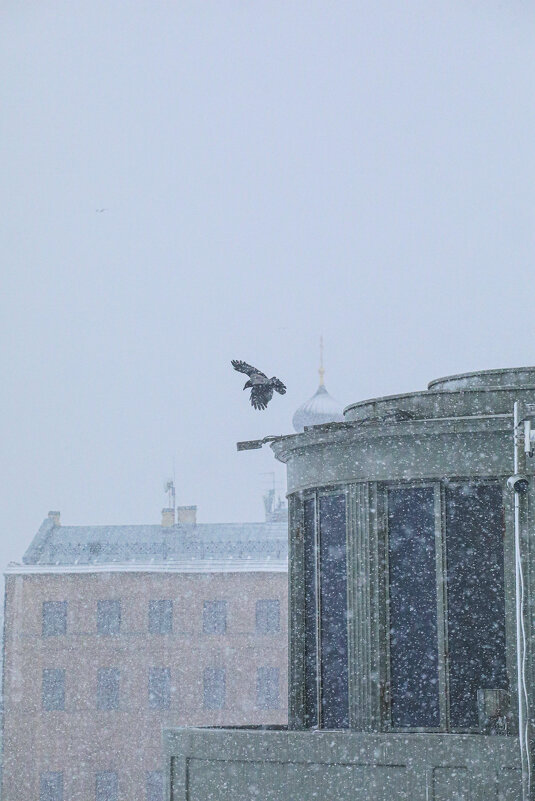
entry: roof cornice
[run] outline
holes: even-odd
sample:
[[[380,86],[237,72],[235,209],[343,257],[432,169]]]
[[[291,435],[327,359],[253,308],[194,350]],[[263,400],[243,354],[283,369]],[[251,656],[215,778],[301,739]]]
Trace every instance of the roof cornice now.
[[[182,560],[161,564],[138,564],[134,563],[67,565],[18,564],[14,563],[9,564],[4,571],[5,576],[15,575],[78,574],[117,573],[249,573],[286,573],[288,569],[286,560],[244,560],[228,561],[207,560],[203,562]]]

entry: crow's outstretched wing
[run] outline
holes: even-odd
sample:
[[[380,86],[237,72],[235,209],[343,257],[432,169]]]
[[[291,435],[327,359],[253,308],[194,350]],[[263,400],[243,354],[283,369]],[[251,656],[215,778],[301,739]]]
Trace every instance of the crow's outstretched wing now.
[[[263,372],[243,361],[239,360],[232,360],[231,363],[234,369],[249,376],[250,377],[255,374],[263,377],[268,378]]]
[[[286,386],[277,378],[275,377],[270,380],[270,386],[274,388],[278,393],[282,394],[286,394]]]
[[[262,410],[266,408],[273,395],[273,390],[267,383],[262,385],[257,385],[252,387],[250,395],[250,400],[251,404],[255,409]]]

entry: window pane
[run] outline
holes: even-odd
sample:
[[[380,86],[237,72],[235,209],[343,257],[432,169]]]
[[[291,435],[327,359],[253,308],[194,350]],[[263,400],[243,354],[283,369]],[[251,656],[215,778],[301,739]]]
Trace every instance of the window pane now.
[[[149,703],[149,707],[153,709],[166,709],[170,708],[170,668],[149,668],[149,684],[148,689]]]
[[[347,608],[346,530],[346,519],[345,496],[340,494],[320,498],[320,586],[321,632],[320,644],[321,658],[321,699],[322,727],[330,729],[349,727],[348,676]]]
[[[65,635],[67,631],[67,601],[44,601],[42,608],[42,636],[49,636]]]
[[[115,635],[120,633],[121,619],[121,604],[120,600],[102,600],[97,602],[97,630],[99,634],[106,635]]]
[[[41,774],[40,779],[40,801],[63,801],[63,774],[60,772],[46,772]]]
[[[151,600],[149,603],[149,632],[156,634],[167,634],[172,633],[172,626],[173,604],[172,600]]]
[[[164,779],[162,771],[149,771],[147,774],[146,801],[164,801]]]
[[[97,679],[97,708],[100,710],[113,710],[119,708],[119,693],[120,671],[116,668],[102,668],[98,670]]]
[[[474,727],[478,726],[477,689],[508,689],[505,654],[504,546],[504,524],[502,490],[497,484],[459,484],[448,486],[446,491],[447,511],[446,551],[447,557],[449,679],[450,683],[450,724],[455,727]]]
[[[257,707],[264,710],[274,709],[278,709],[280,705],[279,680],[279,669],[272,667],[261,667],[257,669]]]
[[[280,602],[277,600],[260,600],[256,602],[256,633],[262,634],[276,633],[280,631]]]
[[[226,633],[227,601],[216,600],[218,601],[205,601],[203,609],[203,632],[210,634],[222,634]]]
[[[118,795],[118,778],[116,772],[107,771],[105,772],[98,772],[96,775],[96,801],[117,801]]]
[[[42,674],[42,708],[46,711],[63,711],[65,708],[65,669],[43,669]]]
[[[317,630],[316,626],[317,604],[316,581],[316,554],[315,531],[315,502],[313,498],[305,501],[304,506],[304,585],[305,607],[304,614],[305,656],[304,660],[305,706],[304,722],[307,727],[317,726]]]
[[[391,489],[388,494],[390,654],[391,712],[392,725],[396,727],[439,727],[439,710],[437,615],[435,539],[434,488]]]
[[[203,678],[203,701],[205,709],[223,709],[225,702],[225,670],[221,668],[205,668]]]

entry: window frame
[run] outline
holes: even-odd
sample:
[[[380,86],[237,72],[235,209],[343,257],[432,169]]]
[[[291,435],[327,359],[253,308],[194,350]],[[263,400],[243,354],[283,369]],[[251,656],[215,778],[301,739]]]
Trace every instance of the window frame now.
[[[369,541],[368,607],[371,640],[365,648],[371,648],[370,689],[362,715],[368,716],[362,729],[359,715],[355,716],[356,691],[354,675],[356,653],[354,623],[348,615],[349,729],[381,732],[404,733],[417,732],[430,733],[481,734],[480,727],[463,728],[451,725],[448,656],[448,633],[447,516],[446,495],[448,487],[455,484],[490,484],[500,488],[503,513],[503,590],[505,598],[505,668],[509,686],[509,720],[507,734],[513,736],[518,727],[517,709],[515,630],[515,568],[513,539],[514,523],[513,500],[506,487],[507,477],[502,475],[453,475],[426,479],[349,481],[302,489],[291,495],[290,544],[290,621],[291,633],[289,658],[290,702],[289,715],[295,728],[309,730],[323,728],[321,704],[321,609],[319,570],[319,505],[321,496],[344,493],[346,501],[347,581],[348,597],[353,599],[358,572],[355,561],[360,556],[355,552],[357,533],[360,527]],[[391,717],[390,646],[388,597],[389,569],[388,557],[389,535],[387,494],[389,489],[406,488],[430,487],[434,490],[435,545],[435,584],[436,592],[440,727],[394,728]],[[314,577],[307,580],[316,592],[315,615],[315,642],[314,670],[309,666],[310,675],[307,680],[306,608],[305,587],[306,558],[313,558]],[[357,488],[365,486],[369,505],[363,508],[364,519],[359,525],[353,506]],[[313,518],[313,551],[307,556],[305,519],[307,502],[312,503]],[[314,697],[315,710],[307,708],[307,697],[309,705]]]
[[[276,598],[262,598],[255,601],[255,633],[260,636],[267,636],[281,633],[281,621],[280,617],[281,607],[280,599]],[[276,627],[272,628],[269,627],[270,620],[268,610],[275,607],[277,611],[276,620]],[[258,613],[262,611],[266,620],[262,620],[262,615]],[[268,606],[273,604],[273,607]]]
[[[322,684],[322,616],[320,569],[321,565],[320,510],[321,499],[325,497],[343,495],[345,504],[346,530],[346,610],[349,610],[350,588],[350,573],[349,542],[351,534],[350,529],[350,509],[349,483],[338,485],[330,485],[311,489],[303,492],[301,499],[302,513],[303,517],[306,500],[314,500],[314,540],[313,544],[314,556],[314,575],[316,619],[316,640],[315,644],[316,660],[315,664],[316,684],[316,724],[306,729],[324,730],[322,702],[323,697]],[[348,707],[348,726],[343,729],[334,729],[340,731],[351,729],[350,676],[349,665],[351,657],[351,649],[350,614],[346,615],[346,630],[348,661],[348,683],[347,687]],[[303,682],[305,677],[303,672]]]
[[[66,669],[54,667],[52,668],[42,668],[41,685],[41,710],[44,712],[64,712],[66,708]],[[58,701],[58,705],[52,705],[54,700]],[[57,681],[58,677],[61,680]]]
[[[40,801],[63,801],[64,797],[64,776],[62,771],[44,771],[39,774],[39,797]],[[50,790],[52,790],[54,794],[54,798],[51,798]],[[52,786],[53,782],[56,786]]]
[[[505,493],[505,479],[498,477],[472,476],[448,477],[444,479],[383,482],[378,484],[378,513],[381,517],[379,546],[381,562],[384,566],[379,596],[380,600],[380,616],[384,619],[381,628],[380,649],[385,658],[381,660],[381,685],[383,689],[381,709],[381,731],[396,733],[412,733],[417,732],[432,733],[481,734],[479,726],[465,727],[452,726],[450,719],[450,705],[448,633],[448,581],[446,551],[447,543],[447,521],[446,490],[448,485],[469,484],[487,484],[500,486],[504,516],[504,547],[503,552],[504,566],[505,623],[505,659],[512,710],[514,706],[515,683],[514,678],[515,666],[511,664],[509,644],[510,634],[508,623],[511,594],[511,570],[509,550],[506,546],[508,529],[508,518],[507,497]],[[435,500],[435,586],[437,610],[437,631],[440,727],[397,727],[392,724],[392,707],[390,669],[389,564],[388,491],[396,489],[425,488],[433,488]]]
[[[227,684],[225,667],[221,667],[212,665],[208,665],[203,670],[203,710],[208,711],[213,711],[224,710],[226,706]],[[213,681],[216,674],[222,679],[221,683],[222,689],[222,703],[217,705],[206,703],[208,695],[215,696],[214,687],[218,683]],[[208,676],[211,676],[212,681],[207,681]]]
[[[145,787],[146,801],[164,801],[165,779],[163,771],[160,769],[158,770],[154,770],[146,771],[146,778]],[[157,795],[157,799],[154,798],[154,791]]]
[[[151,710],[163,711],[171,709],[171,699],[172,695],[171,686],[171,668],[163,666],[150,666],[148,670],[147,679],[147,686],[148,692],[147,696],[148,704],[148,708]],[[151,680],[158,676],[159,687],[155,691]],[[165,703],[155,703],[156,698],[162,698]]]
[[[442,496],[443,545],[445,570],[444,590],[447,598],[448,586],[447,561],[446,557],[447,539],[447,501],[446,492],[448,486],[472,484],[499,486],[501,494],[503,549],[504,636],[505,673],[508,681],[509,705],[510,712],[514,715],[515,705],[516,670],[516,652],[512,663],[509,644],[511,640],[511,635],[509,622],[511,609],[515,607],[516,592],[514,581],[514,550],[507,547],[508,533],[514,529],[508,525],[508,503],[511,499],[511,493],[507,491],[506,479],[473,477],[466,478],[450,478],[441,482]],[[459,733],[480,733],[479,726],[469,727],[451,726],[450,719],[450,713],[449,668],[448,670],[448,690],[447,697],[448,731]],[[448,618],[446,605],[445,625],[446,643],[446,662],[449,658],[448,639]]]
[[[203,604],[202,633],[211,636],[222,636],[227,634],[228,622],[228,613],[229,605],[227,599],[216,598],[204,600]],[[225,611],[222,616],[223,625],[220,631],[214,624],[214,618],[210,622],[208,613],[211,607],[211,611],[215,608]],[[212,629],[206,624],[211,623]],[[221,606],[216,607],[216,603]]]
[[[116,801],[119,797],[119,776],[117,771],[111,770],[107,770],[103,771],[97,771],[95,774],[95,797],[96,801]],[[113,795],[111,799],[101,798],[100,795],[100,791],[108,788],[99,788],[99,780],[105,780],[111,777],[112,783],[112,789]]]
[[[66,636],[68,629],[68,604],[67,600],[44,600],[42,603],[42,619],[41,636],[44,637]],[[55,614],[58,610],[61,610],[62,631],[53,630],[45,631],[48,623],[52,622]],[[54,623],[58,622],[54,619]],[[54,609],[54,615],[52,612]],[[51,629],[54,627],[50,626]]]
[[[105,711],[103,712],[118,710],[120,707],[120,695],[121,673],[120,669],[116,667],[103,667],[97,669],[96,707],[97,711]],[[106,686],[110,677],[113,682],[113,697]],[[116,691],[116,703],[112,703],[115,698],[115,689]]]
[[[385,656],[383,686],[384,686],[382,724],[382,731],[397,733],[414,732],[443,733],[449,730],[446,725],[449,716],[447,706],[448,693],[446,664],[447,636],[447,602],[446,593],[447,581],[440,582],[438,577],[445,574],[445,537],[442,537],[443,516],[442,489],[440,481],[412,481],[408,482],[389,482],[382,485],[382,502],[384,518],[384,542],[382,543],[383,587],[381,609],[384,615],[383,641],[381,649]],[[438,675],[439,727],[400,727],[392,725],[391,664],[390,631],[390,598],[389,594],[390,566],[389,557],[388,492],[399,489],[433,489],[434,497],[435,586],[437,624],[437,669]]]
[[[163,636],[173,634],[173,599],[149,599],[148,612],[148,633],[158,636]],[[162,623],[166,618],[167,613],[169,613],[169,625],[168,629],[162,631]],[[153,624],[158,623],[158,626]]]
[[[114,598],[97,599],[96,622],[96,628],[98,636],[120,636],[122,629],[122,599]],[[117,619],[118,623],[116,631],[105,631],[103,623],[111,618],[109,610],[116,606],[118,610]],[[108,611],[104,615],[105,604],[109,604]],[[113,603],[114,607],[111,606]]]
[[[266,665],[261,665],[256,667],[256,709],[266,711],[275,711],[281,709],[280,674],[280,669],[278,666]],[[261,687],[265,691],[268,687],[268,682],[264,680],[263,685],[260,679],[261,674],[266,678],[269,676],[276,676],[277,681],[273,685],[276,689],[276,704],[271,705],[266,701],[260,702],[260,691]],[[264,697],[267,697],[267,692],[264,692]]]

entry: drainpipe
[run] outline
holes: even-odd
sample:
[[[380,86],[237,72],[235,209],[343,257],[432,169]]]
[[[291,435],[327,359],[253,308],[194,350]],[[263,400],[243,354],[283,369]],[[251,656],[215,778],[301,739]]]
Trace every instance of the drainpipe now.
[[[526,418],[525,405],[517,401],[514,405],[514,428],[513,432],[514,452],[514,475],[508,481],[508,485],[514,492],[514,525],[515,559],[517,673],[518,711],[519,738],[522,774],[522,801],[531,801],[531,768],[529,700],[526,681],[527,644],[526,639],[526,610],[525,585],[522,560],[522,547],[527,520],[529,480],[525,474],[526,466],[526,454],[533,455],[531,424]]]

